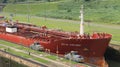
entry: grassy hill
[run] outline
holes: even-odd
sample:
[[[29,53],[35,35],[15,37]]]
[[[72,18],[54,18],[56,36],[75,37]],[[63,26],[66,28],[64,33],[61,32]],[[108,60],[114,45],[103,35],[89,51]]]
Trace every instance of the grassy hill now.
[[[52,2],[38,2],[27,4],[9,4],[4,8],[4,12],[20,13],[21,14],[28,14],[28,13],[32,15],[39,16],[43,16],[55,18],[69,19],[72,20],[79,20],[78,16],[79,16],[80,7],[83,3],[85,11],[85,21],[94,22],[100,22],[109,23],[120,24],[120,18],[119,20],[120,14],[120,8],[119,10],[120,6],[120,0],[60,0],[62,1]]]
[[[57,3],[55,2],[56,3],[53,2],[49,4],[49,2],[45,2],[47,3],[40,3],[26,4],[9,4],[4,8],[4,12],[7,12],[21,14],[28,14],[29,13],[31,15],[35,15],[40,13],[44,13],[45,9],[47,9],[49,11],[56,9],[57,9]],[[51,10],[51,8],[52,8],[52,9]]]

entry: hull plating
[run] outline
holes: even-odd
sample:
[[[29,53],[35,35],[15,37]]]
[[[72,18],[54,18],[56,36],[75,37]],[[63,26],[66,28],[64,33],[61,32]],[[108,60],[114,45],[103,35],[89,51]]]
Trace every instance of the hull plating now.
[[[51,50],[49,51],[54,53],[58,52],[60,54],[64,54],[69,52],[72,51],[78,51],[79,53],[80,54],[87,57],[91,56],[92,57],[98,57],[103,56],[108,45],[110,40],[110,38],[100,39],[63,39],[49,42],[41,41],[35,39],[27,38],[20,36],[15,35],[6,33],[0,33],[0,39],[6,40],[14,43],[21,44],[28,47],[32,44],[37,41],[38,43],[39,41],[41,45],[46,49]]]

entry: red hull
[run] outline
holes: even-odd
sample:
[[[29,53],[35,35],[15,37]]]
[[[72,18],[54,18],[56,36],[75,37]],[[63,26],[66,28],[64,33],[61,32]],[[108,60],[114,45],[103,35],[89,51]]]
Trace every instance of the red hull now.
[[[47,42],[39,41],[41,45],[45,48],[50,50],[51,52],[56,53],[56,52],[58,48],[59,54],[63,54],[67,53],[71,51],[78,51],[79,53],[80,54],[87,57],[91,56],[92,57],[99,57],[103,56],[108,45],[110,40],[110,37],[109,39],[105,38],[107,39],[64,39],[53,42]],[[36,40],[23,37],[10,34],[4,33],[0,33],[0,39],[6,40],[11,42],[19,44],[23,44],[24,46],[28,46],[28,47],[36,41],[38,40]]]
[[[89,58],[94,57],[103,57],[106,49],[110,41],[112,36],[109,34],[105,34],[103,35],[105,36],[101,37],[96,34],[94,34],[88,38],[88,37],[81,38],[77,36],[79,34],[72,34],[64,32],[58,31],[52,31],[47,29],[43,29],[42,27],[42,29],[35,26],[23,24],[17,24],[18,28],[18,33],[6,33],[5,31],[5,27],[1,25],[0,28],[0,39],[1,39],[15,43],[20,44],[21,44],[28,47],[32,44],[37,41],[37,42],[41,42],[39,43],[46,49],[44,50],[49,50],[50,52],[55,53],[63,54],[67,53],[71,51],[78,51],[79,54],[84,56],[85,57]],[[45,35],[43,35],[43,33],[46,34],[47,32],[47,36]],[[33,31],[31,32],[25,32],[27,31]],[[37,31],[37,35],[36,33]]]

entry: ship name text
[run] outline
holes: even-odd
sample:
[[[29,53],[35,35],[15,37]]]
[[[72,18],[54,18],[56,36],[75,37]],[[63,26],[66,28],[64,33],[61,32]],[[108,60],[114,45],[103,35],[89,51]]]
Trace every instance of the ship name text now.
[[[77,46],[75,47],[80,46],[82,45],[78,44],[71,44],[61,43],[61,46]]]

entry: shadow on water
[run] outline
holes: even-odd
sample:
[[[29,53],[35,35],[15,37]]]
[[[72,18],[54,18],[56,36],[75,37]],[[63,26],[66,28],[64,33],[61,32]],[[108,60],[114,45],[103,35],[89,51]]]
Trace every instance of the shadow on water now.
[[[110,67],[120,67],[120,62],[109,60],[107,60],[107,62],[109,66]]]
[[[109,67],[120,67],[120,51],[113,49],[115,48],[109,47],[108,47],[107,51],[106,49],[105,58],[106,60],[109,65]]]

